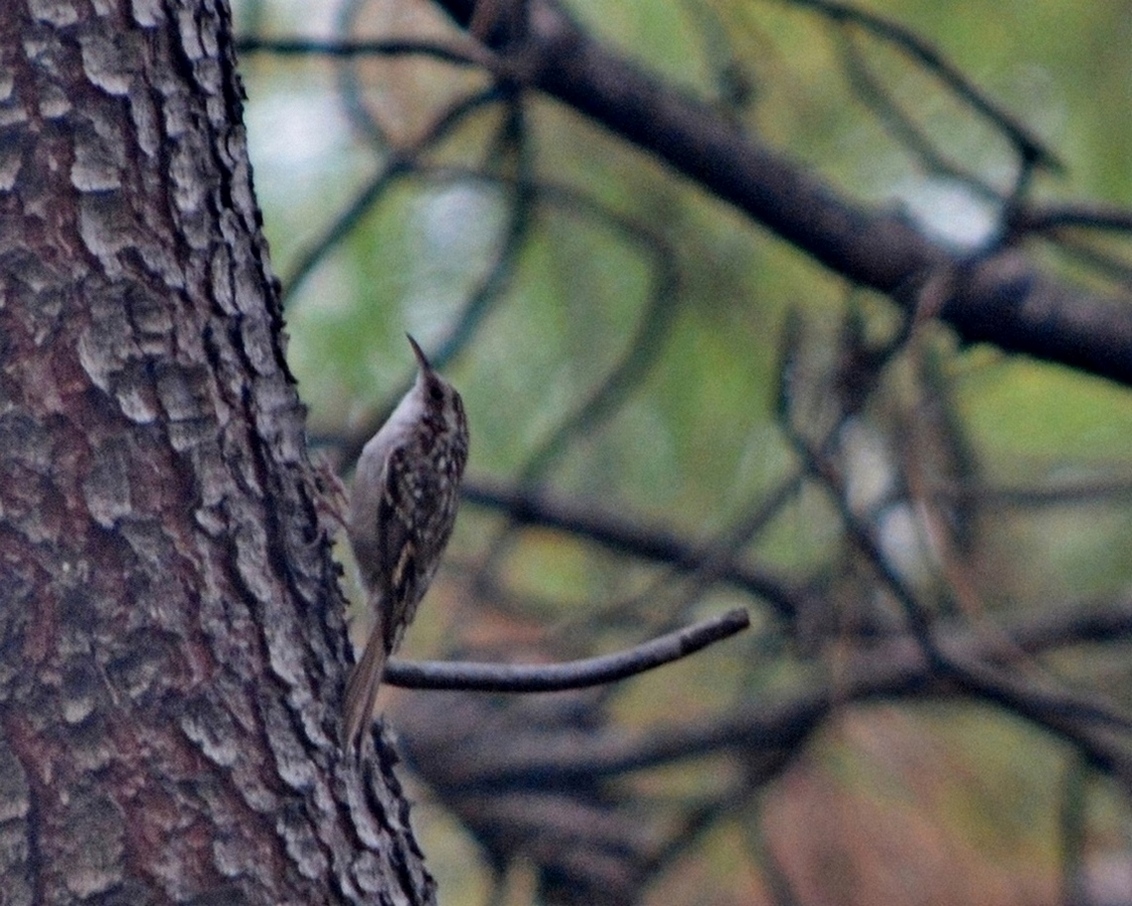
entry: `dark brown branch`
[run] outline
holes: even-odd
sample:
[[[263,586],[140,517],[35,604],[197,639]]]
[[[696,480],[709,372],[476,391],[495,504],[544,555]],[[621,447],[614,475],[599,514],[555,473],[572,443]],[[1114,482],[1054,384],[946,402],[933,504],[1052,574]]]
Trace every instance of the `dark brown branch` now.
[[[1073,736],[1073,728],[1093,724],[1101,728],[1127,733],[1132,732],[1132,717],[1105,701],[1102,696],[1057,687],[1042,677],[1007,671],[985,660],[966,656],[962,653],[948,652],[947,660],[951,679],[974,698],[1001,706],[1004,710],[1033,722],[1064,736]]]
[[[746,761],[781,750],[794,750],[838,708],[879,700],[946,700],[962,693],[956,685],[936,672],[915,640],[906,636],[857,653],[840,665],[836,679],[814,679],[778,701],[754,701],[723,716],[694,714],[642,733],[611,732],[599,737],[590,735],[576,741],[564,740],[549,748],[539,741],[527,748],[517,744],[505,752],[473,752],[468,757],[481,759],[481,771],[495,781],[512,776],[536,776],[548,784],[564,778],[609,776],[738,749]],[[1034,654],[1079,644],[1132,637],[1132,601],[1105,605],[1073,604],[1020,621],[993,634],[951,624],[937,630],[940,646],[969,661],[993,662],[1005,650]],[[1085,715],[1081,721],[1070,715],[1035,712],[1019,715],[1069,742],[1095,765],[1132,788],[1132,748]],[[969,688],[964,701],[980,701]]]
[[[942,484],[929,489],[930,498],[938,502],[956,501],[965,503],[976,502],[984,508],[1017,509],[1030,509],[1108,504],[1123,506],[1132,498],[1132,479],[1121,477],[1099,478],[1070,480],[1045,486],[1023,487],[999,487],[977,483],[956,483]]]
[[[419,662],[389,661],[384,678],[388,684],[408,688],[500,692],[548,692],[602,685],[633,676],[685,657],[749,627],[749,616],[745,610],[736,609],[614,654],[558,664],[520,665],[466,662]]]
[[[1065,204],[1046,206],[1032,206],[1019,211],[1012,225],[1016,231],[1050,232],[1065,228],[1074,228],[1125,233],[1132,232],[1132,210],[1108,205]]]
[[[826,491],[839,516],[845,532],[868,562],[887,590],[900,605],[911,633],[938,679],[962,690],[974,698],[1001,706],[1010,712],[1043,725],[1057,734],[1071,735],[1083,724],[1096,724],[1104,728],[1132,732],[1132,717],[1105,701],[1102,696],[1093,696],[1058,687],[1041,677],[1008,670],[981,657],[970,657],[964,649],[942,647],[938,635],[938,620],[894,567],[876,537],[872,525],[858,517],[848,503],[848,495],[835,465],[810,442],[792,421],[789,400],[780,389],[778,409],[784,432],[808,469]],[[784,379],[781,387],[788,387],[789,381]]]
[[[969,260],[927,237],[897,212],[852,203],[797,162],[753,140],[705,103],[680,93],[591,38],[551,0],[529,0],[530,27],[526,39],[509,58],[515,80],[544,91],[673,167],[834,271],[859,284],[887,294],[910,311],[916,305],[914,292],[930,275],[945,276],[950,292],[940,314],[968,342],[990,342],[1002,348],[1074,367],[1132,385],[1132,306],[1126,298],[1103,296],[1042,273],[1016,250]],[[467,24],[473,4],[468,0],[436,0],[459,22]]]
[[[534,494],[483,478],[467,479],[462,488],[462,499],[466,503],[504,512],[517,523],[556,529],[596,543],[612,551],[672,566],[683,571],[700,571],[712,557],[713,552],[690,543],[680,536],[655,527],[643,525],[590,506],[576,506],[543,494]],[[718,568],[717,578],[760,598],[772,605],[779,616],[790,619],[800,610],[802,592],[785,581],[765,572],[730,562]],[[796,492],[796,483],[780,488],[779,496]]]
[[[374,40],[345,40],[325,41],[293,38],[274,39],[251,36],[240,39],[237,43],[237,52],[242,54],[265,53],[280,56],[310,56],[336,58],[348,58],[370,56],[423,56],[460,66],[484,65],[487,59],[487,53],[471,42],[458,47],[452,44],[434,41],[398,39]]]

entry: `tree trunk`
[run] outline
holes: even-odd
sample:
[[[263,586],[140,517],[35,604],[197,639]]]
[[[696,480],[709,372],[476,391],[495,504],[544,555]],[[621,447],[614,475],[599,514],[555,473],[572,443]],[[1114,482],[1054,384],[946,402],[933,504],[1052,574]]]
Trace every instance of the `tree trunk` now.
[[[304,444],[304,413],[284,359],[283,321],[252,190],[227,8],[222,3],[18,1],[0,3],[0,901],[7,903],[316,903],[373,901],[378,890],[395,900],[431,901],[432,893],[384,747],[376,769],[361,771],[340,757],[336,741],[347,644],[330,540],[319,522],[319,485]]]

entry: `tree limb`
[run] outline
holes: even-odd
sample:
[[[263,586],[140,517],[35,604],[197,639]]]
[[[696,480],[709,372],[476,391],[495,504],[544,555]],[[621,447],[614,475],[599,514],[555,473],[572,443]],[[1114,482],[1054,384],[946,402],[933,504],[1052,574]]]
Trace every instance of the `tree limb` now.
[[[564,663],[529,665],[465,662],[408,662],[393,660],[387,664],[385,679],[389,684],[407,688],[486,691],[491,692],[546,692],[580,688],[614,682],[678,660],[749,627],[749,617],[745,610],[735,609],[614,654]]]
[[[674,168],[835,272],[860,285],[885,293],[909,311],[915,308],[919,290],[930,280],[943,280],[948,292],[940,314],[966,342],[990,342],[1003,349],[1074,367],[1125,384],[1132,384],[1132,303],[1125,297],[1103,295],[1045,274],[1016,249],[992,249],[970,257],[928,237],[899,212],[851,202],[800,163],[754,140],[707,104],[679,92],[595,40],[551,0],[529,0],[527,34],[499,50],[510,78],[559,100]],[[436,0],[460,24],[466,27],[474,5],[470,0]]]

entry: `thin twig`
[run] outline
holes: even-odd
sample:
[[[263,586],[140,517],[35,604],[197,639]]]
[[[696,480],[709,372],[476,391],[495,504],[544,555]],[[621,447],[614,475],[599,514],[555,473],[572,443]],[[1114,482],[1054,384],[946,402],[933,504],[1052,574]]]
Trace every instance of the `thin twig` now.
[[[317,56],[335,58],[350,58],[362,56],[425,56],[458,66],[486,66],[490,58],[486,51],[470,42],[464,42],[459,46],[449,43],[416,39],[344,40],[320,40],[301,38],[272,39],[252,36],[239,39],[236,44],[237,53],[267,53],[279,56]]]
[[[947,59],[934,47],[910,30],[890,19],[838,0],[787,0],[791,5],[810,8],[837,24],[852,23],[891,45],[916,62],[927,72],[933,75],[960,100],[1003,132],[1024,159],[1041,165],[1051,172],[1061,173],[1065,166],[1054,152],[1048,148],[1017,119],[1007,112],[970,81],[962,71]]]
[[[668,565],[683,572],[700,572],[713,557],[713,551],[688,541],[681,536],[656,527],[635,522],[609,512],[602,512],[592,505],[580,506],[543,494],[528,493],[516,487],[482,478],[465,480],[462,490],[463,503],[504,512],[517,523],[555,529],[592,542],[610,551]],[[755,595],[770,604],[782,619],[794,619],[801,608],[804,596],[803,590],[765,571],[729,562],[713,578]],[[798,478],[795,474],[768,495],[768,506],[798,492]]]
[[[290,298],[329,252],[343,240],[395,180],[415,172],[417,156],[438,142],[468,117],[482,108],[499,100],[501,94],[493,87],[461,97],[435,119],[426,133],[410,148],[391,155],[368,183],[357,192],[354,201],[343,210],[317,240],[300,257],[290,276],[284,282],[284,298]]]
[[[1060,205],[1038,206],[1020,210],[1016,216],[1014,226],[1017,231],[1038,232],[1050,232],[1065,228],[1077,228],[1124,233],[1132,232],[1132,210],[1122,207],[1100,204],[1077,203]]]
[[[393,660],[387,665],[384,682],[405,688],[500,692],[546,692],[582,688],[605,684],[636,675],[682,658],[746,629],[749,625],[749,616],[744,609],[735,609],[614,654],[556,664],[519,665],[469,662],[408,662]]]
[[[881,126],[893,140],[905,148],[927,173],[961,182],[981,199],[1000,203],[1003,197],[992,185],[950,161],[898,102],[882,79],[875,74],[854,41],[853,35],[843,32],[840,44],[845,72],[850,85],[864,105],[873,112]]]
[[[1029,509],[1080,506],[1093,506],[1106,503],[1125,505],[1132,496],[1132,479],[1120,476],[1068,480],[1047,486],[1029,486],[999,487],[973,482],[945,482],[928,488],[927,495],[936,504],[976,502],[984,508],[1007,509]]]
[[[1089,902],[1083,883],[1087,838],[1090,774],[1090,767],[1079,755],[1067,759],[1061,784],[1061,798],[1058,814],[1058,838],[1062,900],[1063,904],[1084,904]]]

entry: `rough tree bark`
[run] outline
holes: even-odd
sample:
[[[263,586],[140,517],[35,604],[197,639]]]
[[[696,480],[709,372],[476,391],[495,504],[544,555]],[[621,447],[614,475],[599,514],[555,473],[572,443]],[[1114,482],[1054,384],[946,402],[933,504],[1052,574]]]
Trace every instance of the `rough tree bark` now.
[[[319,522],[319,485],[305,448],[304,413],[283,357],[282,319],[252,189],[226,5],[220,2],[19,0],[0,5],[0,898],[5,903],[315,903],[372,901],[379,890],[396,901],[425,902],[434,898],[384,749],[379,766],[364,773],[339,758],[335,739],[347,644],[329,541]]]

